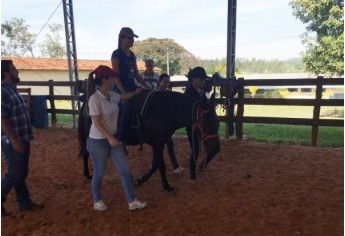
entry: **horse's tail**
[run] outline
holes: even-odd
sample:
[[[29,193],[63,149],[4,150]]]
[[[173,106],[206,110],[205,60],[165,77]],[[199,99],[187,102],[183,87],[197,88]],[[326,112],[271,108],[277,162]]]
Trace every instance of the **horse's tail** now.
[[[81,107],[78,119],[78,124],[77,129],[78,133],[79,151],[78,158],[82,157],[86,154],[88,154],[87,147],[87,138],[89,134],[90,128],[90,124],[88,115],[85,110],[87,108],[86,105],[87,104],[85,101]]]

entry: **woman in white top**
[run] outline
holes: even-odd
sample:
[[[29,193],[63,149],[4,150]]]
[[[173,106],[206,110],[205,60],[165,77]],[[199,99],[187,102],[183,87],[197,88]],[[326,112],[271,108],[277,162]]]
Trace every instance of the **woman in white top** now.
[[[139,93],[140,89],[135,90],[134,92],[119,94],[112,91],[111,90],[114,85],[115,72],[109,67],[101,65],[92,72],[90,73],[88,81],[89,89],[89,97],[88,101],[89,113],[92,118],[92,123],[87,144],[87,149],[92,157],[94,169],[94,172],[92,180],[92,190],[94,205],[94,209],[101,211],[109,209],[102,200],[101,195],[101,187],[108,157],[109,157],[116,167],[119,172],[121,181],[127,200],[128,200],[129,210],[140,209],[146,207],[147,203],[139,201],[135,196],[133,189],[131,176],[127,160],[125,156],[121,142],[119,142],[115,136],[117,132],[118,110],[119,112],[118,103],[122,100],[127,100]]]

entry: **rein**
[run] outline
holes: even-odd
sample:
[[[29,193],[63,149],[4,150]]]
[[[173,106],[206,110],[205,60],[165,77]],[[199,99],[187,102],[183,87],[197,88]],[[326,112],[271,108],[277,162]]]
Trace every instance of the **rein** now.
[[[198,128],[200,132],[201,139],[203,142],[208,140],[209,139],[216,138],[218,137],[218,133],[214,134],[207,134],[204,132],[202,122],[203,114],[209,112],[208,110],[204,111],[201,108],[200,102],[199,104],[198,102],[194,104],[193,109],[193,116],[191,116],[196,118],[194,119],[192,126],[192,132],[195,132]],[[194,115],[194,109],[195,111],[195,116]]]

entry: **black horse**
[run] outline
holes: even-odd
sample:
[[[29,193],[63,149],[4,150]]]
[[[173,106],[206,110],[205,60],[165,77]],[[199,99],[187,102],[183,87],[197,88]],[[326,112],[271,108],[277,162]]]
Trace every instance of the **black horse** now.
[[[166,170],[163,155],[164,145],[177,129],[191,125],[193,131],[200,135],[202,141],[208,156],[212,157],[218,153],[220,149],[220,144],[218,135],[219,123],[215,109],[213,93],[207,104],[204,104],[187,95],[176,92],[161,92],[148,90],[144,90],[129,101],[130,104],[132,117],[135,117],[135,128],[131,128],[125,137],[127,145],[137,145],[142,143],[146,143],[152,146],[154,159],[156,164],[151,167],[146,174],[137,180],[137,184],[141,185],[151,177],[153,173],[159,169],[164,190],[168,192],[173,192],[174,190],[169,184],[166,175]],[[88,154],[86,150],[86,140],[90,127],[90,119],[85,112],[85,104],[83,104],[79,117],[78,130],[78,134],[80,146],[80,153],[84,158],[84,177],[91,178],[88,168]]]

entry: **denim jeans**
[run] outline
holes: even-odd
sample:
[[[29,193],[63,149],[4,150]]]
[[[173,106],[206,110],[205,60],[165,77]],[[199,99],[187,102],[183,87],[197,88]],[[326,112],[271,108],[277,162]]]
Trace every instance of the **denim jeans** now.
[[[29,169],[30,143],[29,141],[23,142],[24,148],[23,153],[18,152],[14,150],[13,146],[6,138],[1,138],[1,149],[6,159],[7,173],[2,177],[1,184],[1,203],[3,204],[6,200],[8,194],[12,188],[14,188],[17,202],[20,208],[25,207],[27,203],[31,202],[28,188],[25,181],[29,173]]]
[[[135,197],[132,184],[131,174],[129,169],[128,162],[124,153],[123,149],[121,145],[116,147],[111,147],[107,139],[94,139],[89,137],[87,143],[87,149],[91,156],[92,157],[94,170],[92,181],[92,191],[94,203],[101,200],[101,187],[104,174],[108,157],[109,157],[116,167],[119,172],[122,185],[124,191],[128,202],[134,201]]]

